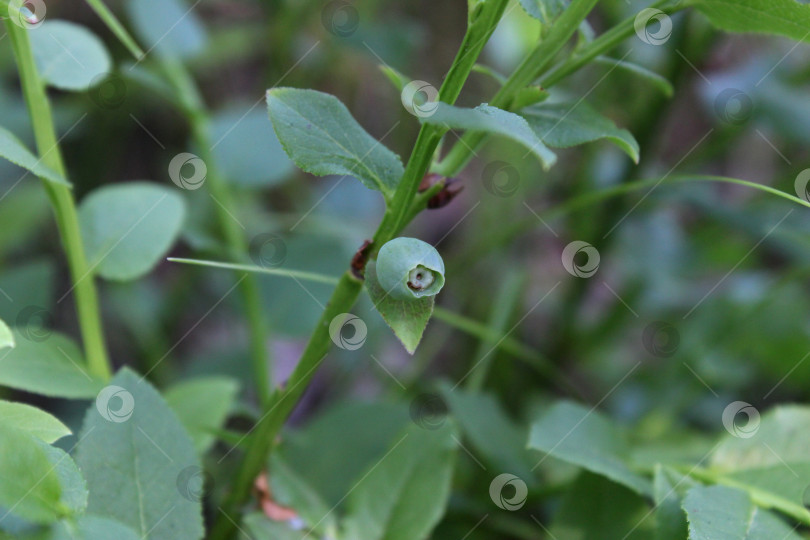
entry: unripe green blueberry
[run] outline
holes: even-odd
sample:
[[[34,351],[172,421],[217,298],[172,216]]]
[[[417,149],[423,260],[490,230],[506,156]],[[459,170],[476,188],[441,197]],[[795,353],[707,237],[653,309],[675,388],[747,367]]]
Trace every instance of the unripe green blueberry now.
[[[376,264],[377,279],[382,288],[392,297],[402,300],[413,299],[436,295],[444,285],[444,275],[445,269],[443,261],[437,250],[429,244],[418,239],[401,237],[392,240],[383,245],[379,251]]]

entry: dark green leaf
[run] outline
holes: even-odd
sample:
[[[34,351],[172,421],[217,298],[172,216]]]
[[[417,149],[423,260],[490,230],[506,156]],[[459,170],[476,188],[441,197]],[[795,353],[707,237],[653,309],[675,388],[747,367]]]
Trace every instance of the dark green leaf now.
[[[508,138],[525,146],[540,160],[544,169],[548,169],[556,162],[556,157],[537,136],[530,125],[519,115],[485,104],[480,105],[473,109],[456,107],[439,102],[436,106],[436,110],[432,114],[419,118],[423,123],[434,124],[450,128],[499,135]]]
[[[317,91],[288,88],[274,88],[267,92],[268,111],[277,135],[288,156],[304,171],[317,175],[342,175],[358,177],[368,188],[377,190],[388,196],[392,193],[404,172],[399,157],[369,135],[354,119],[346,107],[334,96]]]
[[[655,469],[653,484],[654,493],[656,529],[655,540],[682,540],[687,537],[687,524],[685,514],[681,507],[683,494],[689,489],[697,485],[695,481],[673,470],[659,465]]]
[[[197,453],[201,455],[205,453],[215,441],[214,432],[222,427],[234,404],[235,399],[238,393],[239,385],[234,379],[216,376],[211,376],[187,380],[179,383],[166,390],[165,395],[166,402],[173,410],[192,438]]]
[[[534,106],[520,111],[523,116],[540,139],[550,147],[570,147],[602,139],[608,139],[622,149],[637,163],[639,158],[639,149],[638,144],[630,132],[619,128],[610,120],[600,114],[585,102],[575,103],[553,103]]]
[[[529,438],[529,447],[546,453],[556,458],[579,466],[624,485],[643,495],[652,495],[652,488],[648,480],[630,469],[624,460],[628,450],[628,445],[623,431],[608,418],[598,412],[567,401],[563,401],[553,406],[546,414],[533,424]]]
[[[90,493],[89,512],[115,519],[132,528],[141,536],[154,540],[195,540],[203,537],[203,529],[199,496],[191,482],[199,477],[199,463],[191,439],[174,413],[151,385],[126,367],[118,373],[86,414],[76,458],[86,477]]]
[[[695,6],[708,17],[711,22],[720,29],[732,32],[753,33],[764,33],[784,36],[799,41],[807,41],[810,36],[810,5],[804,4],[796,0],[689,0],[686,4]]]

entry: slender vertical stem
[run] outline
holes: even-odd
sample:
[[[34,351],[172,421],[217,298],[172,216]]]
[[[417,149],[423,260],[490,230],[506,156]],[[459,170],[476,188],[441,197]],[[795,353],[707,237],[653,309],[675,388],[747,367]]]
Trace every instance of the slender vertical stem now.
[[[69,187],[42,180],[53,207],[62,243],[66,254],[75,296],[78,319],[89,372],[104,379],[110,378],[111,369],[108,361],[101,322],[98,297],[92,269],[87,262],[82,241],[76,208],[72,192]],[[57,139],[50,106],[43,83],[34,61],[27,29],[22,27],[8,19],[4,22],[11,41],[23,91],[31,119],[37,147],[41,162],[65,177],[65,168]]]

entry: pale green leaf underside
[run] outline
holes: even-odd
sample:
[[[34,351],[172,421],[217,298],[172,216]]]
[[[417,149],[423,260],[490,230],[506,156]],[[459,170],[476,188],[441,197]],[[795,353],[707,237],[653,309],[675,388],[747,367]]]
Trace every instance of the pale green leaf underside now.
[[[43,24],[30,34],[31,46],[38,69],[45,82],[59,89],[77,91],[85,91],[95,84],[98,84],[111,69],[112,61],[102,41],[86,28],[70,22],[57,20],[46,20]]]
[[[236,380],[230,378],[218,376],[211,376],[187,380],[177,384],[166,390],[165,395],[166,402],[173,410],[192,438],[197,453],[201,455],[205,453],[215,441],[214,431],[220,429],[232,408],[238,392],[239,386]]]
[[[623,431],[608,418],[598,412],[570,402],[564,401],[554,405],[546,414],[533,424],[530,432],[528,446],[533,449],[539,450],[559,459],[573,464],[622,484],[643,495],[649,495],[653,492],[649,480],[631,470],[626,463],[624,457],[629,449]]]
[[[149,272],[174,244],[186,215],[185,202],[176,190],[153,183],[143,182],[130,182],[102,187],[93,191],[81,203],[79,210],[79,220],[90,266],[96,274],[107,279],[123,281],[135,279]]]
[[[439,125],[449,128],[498,135],[508,138],[525,146],[539,159],[545,170],[549,168],[556,162],[556,156],[535,133],[526,121],[519,115],[494,107],[484,104],[472,109],[456,107],[439,102],[433,114],[419,119],[424,123]]]
[[[378,282],[374,262],[367,263],[365,280],[366,288],[377,310],[385,321],[391,328],[410,354],[414,354],[432,314],[434,302],[434,296],[424,297],[411,300],[402,300],[396,299],[389,295]]]
[[[0,400],[0,425],[14,428],[25,431],[47,443],[52,443],[61,438],[71,434],[71,430],[55,417],[50,414],[35,407],[25,404]]]
[[[688,491],[683,501],[683,508],[686,512],[689,525],[689,540],[797,540],[801,538],[785,523],[771,513],[755,506],[747,494],[743,491],[728,487],[715,485],[707,487],[703,486],[694,487]]]
[[[319,91],[289,88],[273,88],[266,93],[269,115],[278,138],[287,154],[303,171],[317,175],[341,175],[358,177],[368,188],[380,191],[387,196],[392,193],[404,172],[400,158],[371,136],[358,124],[349,111],[336,97]]]
[[[20,329],[15,332],[16,348],[0,351],[0,385],[53,397],[71,398],[78,399],[95,397],[104,385],[104,381],[89,373],[84,358],[75,343],[67,337],[55,332],[42,341],[33,341],[26,336],[26,329]]]
[[[547,145],[553,147],[570,147],[602,139],[608,139],[622,149],[637,163],[639,158],[639,147],[637,142],[629,131],[619,128],[609,119],[603,116],[583,101],[576,103],[564,103],[542,104],[524,109],[520,112],[537,135]]]
[[[549,24],[558,16],[562,13],[566,5],[564,0],[520,0],[520,4],[529,15],[539,20],[544,24]]]
[[[15,340],[12,331],[4,321],[0,319],[0,350],[7,348],[11,348],[15,347]]]
[[[112,397],[108,405],[95,403],[86,414],[76,456],[76,460],[86,477],[90,493],[88,511],[118,520],[150,540],[197,540],[203,537],[201,505],[197,498],[200,477],[198,473],[200,465],[191,439],[174,413],[155,389],[135,373],[125,367],[110,381],[110,385],[121,387],[132,396],[133,408],[120,412],[125,402],[119,397]],[[116,420],[132,415],[122,421],[110,421],[102,416],[100,409],[120,413]]]
[[[60,175],[45,165],[29,150],[23,144],[18,138],[9,131],[0,126],[0,156],[9,161],[27,170],[37,176],[51,182],[68,186],[71,184]]]
[[[349,495],[347,503],[349,509],[344,524],[343,540],[410,540],[428,538],[432,530],[442,517],[449,496],[457,445],[453,439],[457,434],[452,422],[448,422],[437,429],[431,430],[412,424],[396,437],[389,451],[376,463],[370,465],[368,472]]]
[[[696,7],[708,17],[712,24],[725,31],[745,33],[764,33],[784,36],[799,41],[807,41],[810,37],[810,5],[801,3],[796,0],[689,0],[688,4]]]

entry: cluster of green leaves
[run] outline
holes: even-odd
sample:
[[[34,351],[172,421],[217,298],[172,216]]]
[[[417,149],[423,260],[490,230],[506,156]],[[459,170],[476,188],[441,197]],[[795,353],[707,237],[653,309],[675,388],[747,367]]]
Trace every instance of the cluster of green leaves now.
[[[302,427],[285,433],[277,451],[260,465],[267,468],[273,502],[292,509],[298,518],[292,523],[273,520],[258,512],[246,515],[238,525],[250,539],[297,539],[314,534],[348,540],[409,539],[460,533],[442,520],[447,511],[486,516],[493,510],[485,496],[472,501],[451,498],[456,480],[472,492],[488,492],[478,476],[459,464],[461,447],[486,471],[509,471],[530,486],[529,506],[542,499],[543,486],[564,487],[548,533],[556,539],[593,538],[766,540],[802,538],[793,524],[810,524],[805,491],[810,483],[810,461],[806,454],[810,409],[793,405],[772,409],[750,439],[727,434],[716,445],[706,438],[639,437],[596,410],[566,401],[545,403],[522,424],[512,419],[493,396],[446,386],[439,391],[451,414],[430,426],[400,403],[351,404],[334,408]],[[80,348],[68,336],[53,332],[41,341],[0,321],[0,386],[55,398],[90,401],[71,453],[54,444],[74,435],[60,419],[29,405],[0,400],[0,537],[43,539],[195,539],[204,537],[203,498],[221,499],[201,467],[218,439],[235,447],[258,439],[223,429],[236,407],[239,382],[231,377],[191,377],[160,391],[127,367],[110,379],[93,371]],[[401,186],[409,170],[397,154],[372,137],[335,96],[312,90],[274,87],[266,93],[270,121],[247,106],[221,110],[207,118],[180,65],[206,48],[208,36],[199,18],[179,1],[130,0],[129,16],[142,42],[160,60],[131,66],[131,79],[168,99],[201,127],[194,144],[214,141],[210,165],[234,186],[250,189],[275,185],[291,173],[290,161],[310,174],[351,176],[383,196],[388,214],[409,217],[426,203],[424,195],[403,199]],[[193,219],[198,200],[157,182],[130,181],[89,190],[78,205],[78,225],[90,272],[80,279],[130,282],[150,273],[183,233],[190,244],[233,257],[244,255],[222,245]],[[489,135],[517,143],[547,171],[560,160],[554,151],[605,139],[638,163],[640,144],[595,106],[537,86],[537,76],[518,88],[490,67],[477,66],[499,84],[492,102],[466,108],[443,102],[418,122],[449,140],[450,130],[463,131],[472,148]],[[113,64],[101,40],[74,23],[47,20],[31,37],[33,56],[43,83],[65,92],[93,89]],[[792,0],[739,0],[731,10],[726,0],[694,0],[676,7],[695,6],[718,28],[735,32],[762,32],[805,41],[810,33],[810,8]],[[582,19],[590,9],[585,1],[581,19],[558,0],[521,0],[520,4],[543,27],[542,62],[551,63],[575,33],[578,41],[557,66],[560,71],[590,60],[588,45],[597,42]],[[365,287],[376,308],[411,354],[415,351],[434,310],[433,298],[410,302],[394,301],[378,286],[372,259],[365,269]],[[0,127],[0,156],[54,186],[71,187],[65,175],[48,166],[8,129]],[[458,324],[488,342],[532,360],[534,351],[495,332],[494,338],[467,319]],[[430,171],[454,176],[470,156],[461,144],[442,161],[428,156]],[[601,62],[639,76],[664,93],[672,92],[668,81],[624,60],[601,58]],[[103,398],[110,388],[131,398],[134,408],[121,418],[109,416],[115,407]],[[92,3],[130,50],[139,48],[101,3]],[[497,526],[507,534],[526,535],[524,524],[503,512]],[[278,274],[331,284],[331,276],[280,269]],[[227,493],[230,473],[206,462],[218,487]],[[488,1],[470,1],[471,26]],[[406,78],[387,67],[387,74],[399,90]],[[233,141],[262,142],[253,149]],[[507,314],[492,319],[506,325]],[[66,54],[77,63],[57,61]],[[236,270],[259,270],[242,264]],[[255,421],[252,411],[239,411]]]

